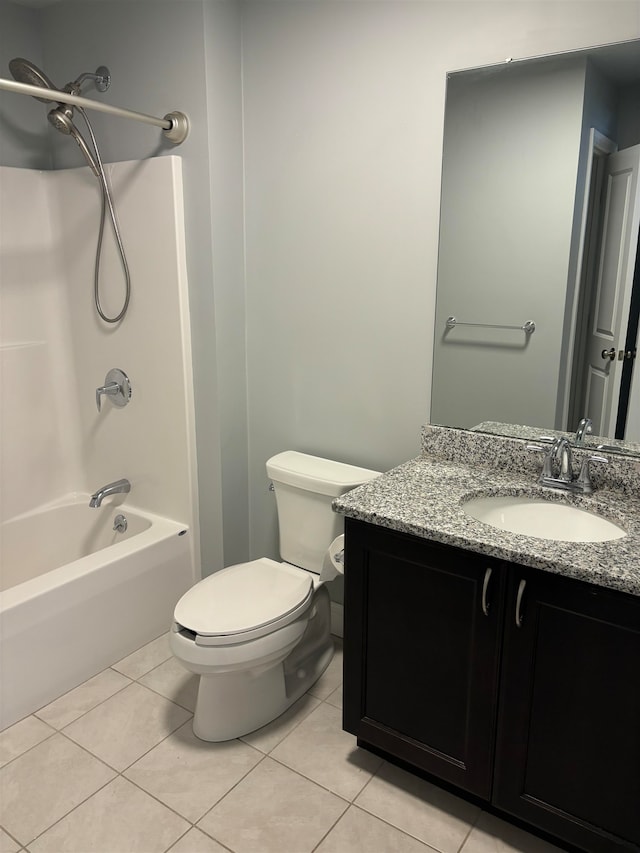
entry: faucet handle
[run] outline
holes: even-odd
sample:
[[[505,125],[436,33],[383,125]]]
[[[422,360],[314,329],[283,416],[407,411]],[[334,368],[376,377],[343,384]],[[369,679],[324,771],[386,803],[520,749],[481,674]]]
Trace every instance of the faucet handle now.
[[[525,450],[532,452],[537,452],[545,454],[545,457],[542,471],[539,480],[541,483],[543,479],[552,477],[552,449],[548,446],[542,446],[535,444],[529,444],[525,445]]]
[[[112,403],[118,407],[125,407],[131,398],[132,390],[130,381],[126,374],[120,369],[110,369],[106,375],[104,385],[96,388],[96,405],[99,412],[101,411],[101,401],[102,395],[107,395],[111,399]]]
[[[102,395],[114,396],[120,393],[120,385],[116,382],[111,382],[102,386],[101,386],[96,389],[96,405],[99,413],[101,410],[101,399]]]
[[[590,470],[590,466],[592,462],[603,464],[608,464],[608,459],[602,456],[593,454],[588,456],[583,460],[577,481],[580,491],[586,494],[589,494],[593,492],[593,485],[591,481]]]

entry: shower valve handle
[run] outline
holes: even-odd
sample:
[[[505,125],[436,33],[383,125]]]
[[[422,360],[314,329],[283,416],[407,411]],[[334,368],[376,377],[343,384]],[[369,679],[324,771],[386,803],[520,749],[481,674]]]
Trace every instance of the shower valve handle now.
[[[106,374],[104,385],[96,388],[96,405],[99,413],[101,410],[101,399],[103,395],[108,396],[111,401],[116,407],[125,407],[130,400],[132,392],[130,380],[124,372],[119,369],[112,369]]]
[[[96,389],[96,405],[99,412],[101,411],[101,399],[102,395],[114,396],[120,393],[120,385],[116,382],[112,382],[108,384],[100,387]]]

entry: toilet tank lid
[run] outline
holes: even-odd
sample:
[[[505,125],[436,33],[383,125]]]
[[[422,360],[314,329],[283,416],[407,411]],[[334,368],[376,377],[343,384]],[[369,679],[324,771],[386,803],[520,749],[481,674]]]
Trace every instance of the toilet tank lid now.
[[[295,451],[284,451],[270,458],[266,464],[268,476],[274,481],[330,496],[337,497],[354,488],[379,476],[380,472],[343,463]]]

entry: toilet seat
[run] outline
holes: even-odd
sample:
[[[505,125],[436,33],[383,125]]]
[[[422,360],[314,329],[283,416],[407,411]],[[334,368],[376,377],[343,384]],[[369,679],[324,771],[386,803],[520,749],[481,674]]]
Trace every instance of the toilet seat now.
[[[193,634],[197,646],[219,646],[243,643],[274,632],[295,620],[311,603],[314,588],[312,577],[308,572],[286,563],[280,563],[268,558],[260,559],[228,567],[202,580],[184,594],[175,607],[174,618],[177,625]]]

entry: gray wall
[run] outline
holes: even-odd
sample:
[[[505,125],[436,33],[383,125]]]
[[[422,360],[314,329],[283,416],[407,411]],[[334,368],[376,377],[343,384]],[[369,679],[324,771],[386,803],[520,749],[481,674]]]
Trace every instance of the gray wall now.
[[[265,487],[264,460],[274,452],[290,446],[383,470],[418,453],[418,426],[429,417],[429,406],[438,233],[441,156],[446,72],[456,69],[634,37],[640,30],[636,3],[366,2],[255,2],[244,4],[243,33],[244,67],[249,443],[249,467],[252,555],[275,553],[275,509]]]
[[[635,83],[624,86],[619,90],[619,108],[621,117],[618,128],[620,148],[626,148],[636,144],[640,143],[640,110],[637,105],[640,104],[640,84]]]
[[[265,458],[288,446],[382,469],[417,454],[420,425],[428,419],[439,214],[440,169],[446,73],[454,69],[640,36],[636,0],[625,2],[442,2],[398,0],[321,2],[192,0],[64,2],[40,11],[44,50],[36,58],[61,83],[104,62],[115,76],[109,102],[160,115],[174,108],[187,110],[193,122],[191,138],[177,150],[184,163],[198,436],[200,504],[204,570],[245,557],[276,553],[275,506],[266,489]],[[107,161],[162,154],[154,129],[96,115],[95,124]],[[55,138],[56,166],[82,162],[69,139]],[[244,193],[246,212],[243,233],[241,202]]]
[[[248,445],[244,263],[242,95],[241,80],[241,24],[239,4],[232,2],[205,3],[205,36],[210,170],[211,232],[213,268],[213,287],[208,291],[215,303],[216,362],[205,361],[203,371],[216,371],[219,444],[204,438],[205,453],[218,463],[221,476],[221,495],[224,509],[223,520],[224,566],[248,559],[248,490],[247,449]],[[212,488],[217,466],[210,462],[200,489]],[[202,523],[209,523],[204,511]]]
[[[51,156],[41,124],[45,105],[32,99],[3,92],[0,96],[0,164],[7,166],[40,169],[51,168]],[[27,58],[39,66],[43,64],[40,30],[40,17],[37,10],[0,1],[0,76],[12,79],[8,69],[8,62],[15,57]]]

